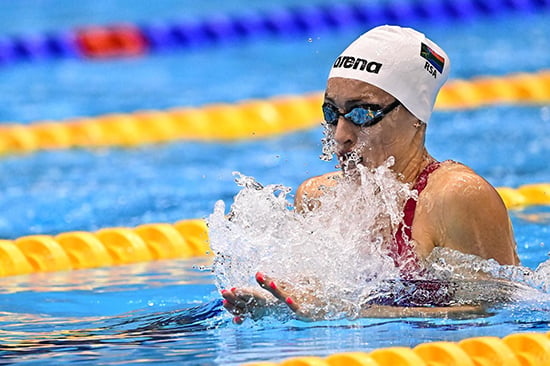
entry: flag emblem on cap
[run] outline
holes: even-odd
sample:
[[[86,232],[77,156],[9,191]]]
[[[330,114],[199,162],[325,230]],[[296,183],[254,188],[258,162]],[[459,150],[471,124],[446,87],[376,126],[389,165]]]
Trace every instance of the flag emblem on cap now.
[[[441,73],[443,73],[443,69],[444,67],[445,61],[444,57],[443,57],[437,53],[432,49],[425,44],[421,42],[421,50],[420,55],[424,58]]]

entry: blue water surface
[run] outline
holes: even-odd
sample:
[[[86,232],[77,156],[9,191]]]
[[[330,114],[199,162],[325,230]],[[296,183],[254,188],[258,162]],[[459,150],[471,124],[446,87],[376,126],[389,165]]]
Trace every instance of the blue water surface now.
[[[455,340],[482,335],[503,335],[521,331],[550,331],[548,303],[518,303],[503,305],[486,317],[466,319],[376,319],[312,323],[266,321],[235,326],[223,311],[211,271],[208,258],[155,262],[117,267],[0,278],[0,364],[56,364],[74,362],[85,364],[235,364],[256,360],[275,360],[298,355],[326,355],[340,351],[370,350],[388,346],[410,346],[431,340]],[[266,184],[279,183],[295,188],[306,178],[332,170],[336,162],[320,161],[322,129],[318,128],[261,140],[226,143],[177,142],[128,148],[79,149],[4,156],[0,160],[0,238],[12,239],[29,234],[54,234],[74,230],[93,231],[104,227],[133,226],[151,222],[168,222],[209,216],[217,199],[229,205],[238,190],[232,172],[239,171]],[[357,27],[338,31],[190,50],[173,50],[144,57],[96,61],[69,59],[10,64],[0,67],[0,121],[22,123],[180,106],[193,106],[323,90],[331,61],[365,29]],[[523,184],[550,182],[550,106],[498,106],[469,110],[435,111],[428,128],[427,147],[438,160],[452,159],[466,163],[496,186],[516,187]],[[543,70],[550,67],[550,18],[547,12],[485,17],[464,21],[413,24],[444,47],[452,60],[451,79]],[[17,2],[0,1],[0,34],[11,35],[69,29],[88,24],[159,21],[234,13],[250,8],[267,11],[279,5],[292,5],[293,1],[248,3],[213,1],[208,3],[168,0],[151,2],[119,1],[22,0]],[[548,206],[510,211],[523,266],[533,269],[549,258],[550,226]],[[327,1],[317,0],[306,3],[319,4]]]
[[[95,116],[100,114],[182,106],[197,106],[218,102],[232,102],[244,99],[261,98],[284,94],[300,94],[324,89],[330,65],[346,45],[366,30],[362,26],[333,32],[321,31],[314,34],[261,39],[253,42],[236,43],[223,46],[155,53],[148,57],[93,62],[79,59],[43,60],[33,63],[18,63],[0,67],[0,92],[4,102],[0,111],[0,121],[25,122],[40,120],[55,120],[81,116]],[[517,72],[531,72],[550,67],[549,38],[550,30],[549,13],[542,13],[482,18],[472,22],[452,21],[452,32],[447,23],[424,23],[413,25],[440,44],[447,52],[451,60],[451,78],[469,78],[482,75],[500,75]],[[48,27],[56,27],[57,16],[61,24],[67,18],[54,12]],[[0,15],[10,22],[9,11]],[[152,10],[142,4],[144,14]],[[9,7],[4,1],[0,6]]]

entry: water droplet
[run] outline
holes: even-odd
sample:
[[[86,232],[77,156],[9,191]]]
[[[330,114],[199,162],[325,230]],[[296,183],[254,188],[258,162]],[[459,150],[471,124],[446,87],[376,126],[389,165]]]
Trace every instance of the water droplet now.
[[[287,199],[290,188],[279,185],[261,185],[252,178],[239,175],[237,180],[242,188],[232,204],[230,219],[218,208],[208,219],[210,244],[216,255],[213,266],[219,288],[257,286],[253,277],[257,271],[261,270],[276,278],[295,284],[299,292],[309,293],[313,289],[325,298],[341,297],[342,301],[331,301],[324,310],[330,313],[338,312],[337,304],[359,302],[362,294],[374,288],[378,278],[395,278],[399,275],[392,259],[381,254],[385,252],[384,246],[391,241],[392,231],[402,219],[401,211],[404,201],[411,193],[405,185],[397,180],[394,173],[386,165],[375,171],[358,168],[365,180],[359,187],[355,181],[335,179],[326,184],[332,186],[338,184],[338,188],[320,187],[326,192],[318,209],[301,214],[291,209],[292,205]],[[395,195],[382,195],[377,187],[384,183]],[[345,210],[345,215],[334,214]],[[344,272],[340,268],[351,268]]]

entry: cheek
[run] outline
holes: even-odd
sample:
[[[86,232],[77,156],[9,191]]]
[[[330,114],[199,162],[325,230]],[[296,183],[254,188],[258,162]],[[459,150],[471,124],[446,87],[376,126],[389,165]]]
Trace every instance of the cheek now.
[[[395,157],[401,155],[402,142],[399,137],[399,135],[387,128],[381,129],[374,129],[370,131],[368,129],[360,134],[359,138],[361,149],[361,154],[366,162],[374,167],[378,166],[391,156]]]
[[[372,128],[365,129],[358,134],[358,145],[363,146],[364,150],[372,152],[374,151],[381,150],[386,146],[392,143],[393,140],[395,140],[395,136],[391,134],[387,133],[387,131],[381,130],[377,125]]]
[[[363,163],[369,167],[373,168],[378,166],[385,160],[386,150],[381,140],[382,136],[374,131],[369,131],[367,128],[366,132],[359,133],[357,146],[359,147],[360,153],[363,159]]]

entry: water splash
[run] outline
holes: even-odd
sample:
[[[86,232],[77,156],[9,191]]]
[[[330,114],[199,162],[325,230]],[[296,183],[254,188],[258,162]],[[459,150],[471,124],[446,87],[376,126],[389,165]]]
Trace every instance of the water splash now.
[[[237,174],[236,183],[243,188],[236,197],[228,214],[222,201],[217,202],[213,213],[208,220],[211,248],[217,254],[213,265],[219,287],[258,287],[253,278],[256,272],[261,271],[282,281],[290,282],[308,293],[314,291],[319,298],[338,299],[338,303],[356,306],[359,299],[364,298],[376,288],[379,281],[399,278],[399,270],[387,254],[387,246],[402,219],[402,208],[405,201],[415,195],[406,184],[399,182],[390,168],[394,160],[390,160],[384,165],[371,171],[359,165],[360,182],[344,178],[334,178],[339,180],[337,188],[326,187],[317,209],[301,213],[295,211],[289,199],[290,188],[279,185],[269,185],[264,187],[252,178]],[[333,308],[324,310],[328,313],[339,312]]]
[[[536,270],[520,266],[508,265],[501,265],[493,259],[486,260],[476,256],[462,253],[458,251],[445,248],[435,248],[427,259],[428,267],[431,273],[440,279],[460,284],[455,294],[456,301],[464,303],[477,303],[482,302],[491,304],[514,301],[550,301],[550,260],[541,263]]]
[[[416,292],[429,303],[431,296],[453,297],[449,304],[494,304],[522,299],[533,299],[549,292],[550,263],[544,264],[536,271],[517,266],[502,266],[493,260],[487,260],[448,249],[435,248],[414,281],[404,281],[388,250],[397,229],[404,219],[402,211],[405,201],[412,197],[417,199],[417,193],[398,180],[390,168],[394,159],[390,159],[377,169],[370,170],[361,165],[356,166],[357,175],[352,178],[336,176],[337,184],[321,188],[325,191],[316,209],[300,213],[295,210],[290,198],[291,189],[282,185],[262,185],[253,178],[236,173],[236,182],[241,188],[227,214],[223,201],[217,202],[213,213],[208,220],[211,248],[216,255],[213,265],[218,289],[236,287],[260,290],[255,280],[255,272],[260,271],[280,281],[292,284],[297,294],[312,294],[323,302],[314,304],[327,318],[356,316],[365,301],[387,296],[395,298],[395,292],[407,293]],[[437,286],[432,294],[416,280],[452,284],[452,286]]]
[[[323,138],[321,139],[322,147],[322,153],[320,159],[324,161],[331,161],[336,151],[336,143],[334,139],[334,129],[326,123],[322,123],[323,127]]]

